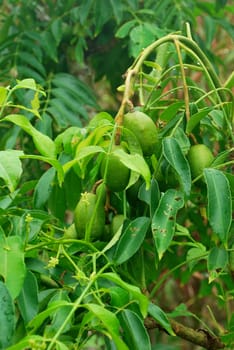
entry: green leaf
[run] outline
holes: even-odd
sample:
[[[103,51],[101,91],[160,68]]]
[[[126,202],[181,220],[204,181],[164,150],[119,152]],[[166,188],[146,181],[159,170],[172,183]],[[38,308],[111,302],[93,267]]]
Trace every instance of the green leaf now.
[[[165,157],[170,164],[176,171],[178,175],[184,191],[187,196],[189,196],[191,189],[191,176],[189,164],[181,149],[179,144],[175,138],[168,137],[164,139],[163,140],[163,153]]]
[[[13,299],[8,289],[5,284],[1,281],[0,282],[0,349],[3,350],[7,348],[10,344],[14,333],[15,327],[15,310],[14,306]]]
[[[210,108],[206,108],[192,115],[187,123],[186,128],[186,133],[189,134],[192,132],[192,131],[201,120],[208,115],[208,114],[211,109]]]
[[[26,274],[26,270],[24,260],[24,249],[22,240],[19,236],[15,236],[5,237],[2,235],[0,235],[0,274],[4,279],[7,287],[11,295],[12,299],[16,298],[19,294],[23,285],[25,276]]]
[[[208,195],[208,219],[212,228],[219,238],[223,243],[227,244],[229,236],[229,230],[231,225],[232,219],[232,205],[230,185],[225,175],[221,171],[212,168],[204,169],[205,180],[207,185]]]
[[[123,6],[122,2],[119,2],[114,0],[110,0],[110,4],[111,4],[114,16],[117,23],[118,24],[122,21],[123,11]]]
[[[178,210],[183,207],[184,203],[184,198],[182,193],[173,189],[168,189],[163,195],[160,200],[159,205],[154,214],[152,220],[152,231],[156,249],[160,261],[165,252],[168,248],[173,238],[175,232],[176,222],[176,215]]]
[[[121,321],[121,325],[123,329],[123,335],[125,340],[128,345],[129,349],[134,350],[144,349],[145,350],[151,350],[151,346],[149,336],[142,319],[134,312],[128,309],[125,309],[120,312],[119,316]]]
[[[77,157],[70,161],[65,164],[64,164],[63,168],[64,172],[65,173],[73,167],[78,162],[85,159],[86,158],[94,155],[98,153],[104,153],[105,151],[102,147],[98,146],[89,146],[79,149],[79,151]]]
[[[172,104],[164,110],[160,116],[160,120],[167,121],[167,122],[171,120],[175,116],[178,111],[184,104],[184,102],[183,102],[179,101],[181,102],[176,102]]]
[[[20,160],[19,157],[23,155],[23,151],[11,150],[7,150],[5,151],[0,151],[0,178],[2,178],[11,193],[15,190],[22,174],[22,165]]]
[[[58,182],[60,186],[63,182],[64,178],[64,173],[62,165],[60,163],[57,159],[51,158],[46,157],[37,155],[24,155],[20,157],[23,159],[31,159],[40,160],[53,166],[57,172]]]
[[[22,88],[34,90],[38,90],[36,83],[34,79],[28,78],[29,79],[17,80],[17,85],[14,86],[12,90],[20,89]]]
[[[109,333],[113,340],[118,350],[129,350],[125,343],[123,341],[121,336],[120,335],[120,325],[118,319],[115,314],[106,309],[104,306],[101,306],[97,304],[88,303],[90,304],[87,304],[81,305],[86,308],[93,313],[94,316],[98,318]]]
[[[137,21],[136,20],[132,20],[130,21],[129,21],[125,23],[121,26],[118,29],[115,35],[117,38],[121,38],[121,39],[126,37],[129,33],[132,28],[136,25]]]
[[[8,91],[6,87],[0,86],[0,105],[4,105],[6,103],[6,99],[7,97]]]
[[[51,31],[55,39],[57,46],[60,43],[63,33],[62,29],[63,27],[62,19],[61,18],[57,18],[52,22],[51,27]]]
[[[68,318],[72,308],[72,305],[65,305],[63,306],[62,306],[51,315],[51,321],[48,327],[48,330],[50,335],[55,334],[60,327],[63,327],[62,333],[67,332],[71,327],[71,322],[70,318],[68,323],[66,320]],[[57,301],[65,301],[69,302],[70,300],[67,294],[67,291],[63,290],[59,290],[53,296],[50,300],[48,306],[54,302]],[[63,325],[64,321],[65,323],[66,321],[66,325],[64,328]]]
[[[52,158],[56,158],[56,147],[54,143],[48,136],[43,134],[33,127],[29,121],[25,116],[17,114],[11,114],[13,115],[9,115],[2,119],[2,120],[11,122],[20,127],[31,136],[32,136],[35,146],[40,153],[44,156]]]
[[[146,183],[146,189],[150,189],[150,185],[151,173],[149,167],[146,162],[144,158],[139,154],[128,154],[121,149],[118,149],[113,152],[120,160],[125,166],[139,174],[143,177]]]
[[[55,169],[51,168],[50,168],[41,176],[34,190],[33,198],[34,206],[37,209],[43,209],[50,196],[52,188],[52,182],[55,176]]]
[[[150,24],[145,22],[145,23],[139,25],[134,27],[131,31],[130,34],[130,40],[131,38],[130,45],[130,50],[133,57],[136,57],[141,51],[141,50],[145,48],[152,43],[155,39],[155,31],[153,25]]]
[[[190,271],[193,269],[193,268],[200,260],[205,258],[206,248],[203,244],[199,243],[195,243],[196,246],[188,250],[187,256],[186,259],[188,263]]]
[[[111,286],[110,288],[109,286],[108,292],[110,296],[110,305],[117,308],[122,308],[128,305],[130,300],[128,291],[118,286]]]
[[[180,304],[171,312],[170,312],[169,316],[173,318],[180,317],[195,317],[195,316],[192,312],[188,311],[186,304],[182,303]]]
[[[24,320],[25,324],[26,324],[33,319],[33,317],[37,314],[38,310],[38,287],[37,280],[34,274],[29,270],[28,270],[25,278],[23,287],[17,299],[20,312]]]
[[[154,304],[153,303],[149,303],[148,309],[148,313],[167,331],[170,335],[174,336],[175,334],[168,319],[167,315],[163,312],[161,308]]]
[[[213,248],[212,248],[210,252],[209,252],[207,264],[208,265],[209,279],[209,283],[210,283],[218,277],[223,271],[226,267],[228,263],[229,260],[228,251],[223,248],[215,247]]]
[[[148,308],[148,298],[143,294],[141,292],[139,288],[135,286],[125,282],[117,275],[117,274],[109,272],[111,273],[104,273],[99,276],[102,278],[107,279],[113,282],[129,292],[130,296],[131,296],[132,300],[137,301],[139,304],[140,310],[142,314],[143,317],[146,317]]]
[[[30,336],[23,337],[23,339],[16,344],[11,346],[6,349],[9,350],[15,350],[30,349],[33,343],[35,343],[35,342],[43,344],[44,340],[44,337],[39,335],[28,335]]]
[[[52,303],[43,311],[38,314],[28,323],[27,327],[34,333],[41,325],[46,319],[46,318],[51,317],[54,313],[56,311],[63,307],[71,306],[72,304],[69,302],[65,300],[57,300]]]
[[[130,223],[122,234],[116,248],[114,255],[114,260],[116,264],[121,264],[131,258],[138,250],[142,244],[150,224],[150,219],[147,217],[139,217],[134,220],[130,222]]]

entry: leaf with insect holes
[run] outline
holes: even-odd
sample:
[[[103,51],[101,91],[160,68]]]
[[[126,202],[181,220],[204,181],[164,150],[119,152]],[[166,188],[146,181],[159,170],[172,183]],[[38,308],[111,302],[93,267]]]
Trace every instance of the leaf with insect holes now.
[[[183,193],[173,189],[170,189],[165,192],[161,198],[158,206],[153,216],[152,221],[152,225],[151,225],[155,246],[156,250],[160,261],[163,255],[168,248],[173,238],[175,232],[176,222],[176,215],[179,209],[183,207],[184,203],[184,198]]]

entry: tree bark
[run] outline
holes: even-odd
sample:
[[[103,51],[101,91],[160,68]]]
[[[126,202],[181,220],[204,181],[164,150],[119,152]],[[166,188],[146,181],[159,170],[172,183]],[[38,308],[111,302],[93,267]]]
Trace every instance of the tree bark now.
[[[208,350],[214,350],[223,349],[225,346],[218,337],[212,335],[207,331],[202,329],[196,330],[193,329],[182,324],[178,322],[173,319],[169,319],[169,321],[174,332],[177,336],[188,341],[192,343],[200,346]],[[163,330],[163,329],[153,318],[149,317],[145,320],[145,325],[147,329],[152,329],[157,328],[161,330]]]

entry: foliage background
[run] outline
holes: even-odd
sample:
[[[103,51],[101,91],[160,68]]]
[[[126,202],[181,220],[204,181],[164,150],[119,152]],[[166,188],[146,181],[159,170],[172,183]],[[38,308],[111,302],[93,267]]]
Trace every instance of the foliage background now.
[[[2,105],[1,118],[14,113],[22,113],[38,131],[54,140],[61,149],[59,156],[59,164],[66,164],[74,154],[74,149],[68,149],[71,135],[74,136],[72,127],[82,128],[88,125],[97,112],[105,111],[115,116],[122,98],[122,92],[117,88],[123,84],[125,72],[142,50],[157,39],[174,32],[186,34],[186,22],[189,22],[193,38],[212,63],[222,83],[229,87],[233,86],[231,75],[233,68],[233,45],[234,31],[232,23],[234,8],[231,1],[220,0],[212,1],[180,0],[146,1],[128,0],[117,1],[109,0],[26,1],[1,1],[0,26],[0,81],[2,88],[17,86],[18,82],[27,78],[33,78],[40,87],[32,85],[15,89],[10,96],[13,105]],[[12,185],[14,190],[10,192],[3,180],[0,188],[1,226],[1,237],[8,236],[10,247],[14,246],[20,274],[25,275],[21,262],[26,258],[27,275],[25,283],[37,291],[31,301],[32,308],[28,310],[19,291],[21,285],[18,279],[11,290],[15,290],[16,303],[21,315],[18,319],[14,340],[14,344],[26,335],[25,326],[47,304],[51,289],[59,290],[59,294],[54,294],[62,303],[68,300],[68,294],[60,286],[59,275],[68,262],[62,261],[61,265],[45,274],[45,270],[35,258],[39,256],[45,265],[58,253],[58,245],[53,249],[54,237],[60,236],[72,221],[74,208],[84,189],[91,189],[98,170],[91,164],[86,166],[90,176],[79,177],[76,172],[71,172],[67,175],[63,187],[60,187],[53,168],[42,160],[34,160],[41,151],[32,141],[32,135],[37,138],[34,129],[28,134],[22,123],[12,123],[2,118],[0,132],[0,150],[23,150],[25,154],[34,154],[34,158],[24,157],[19,164],[19,153],[12,161],[16,178]],[[233,287],[229,279],[209,285],[206,280],[198,281],[201,276],[199,272],[204,270],[204,264],[200,260],[196,273],[191,280],[189,271],[176,270],[159,291],[157,297],[163,310],[176,310],[177,315],[199,314],[199,319],[211,322],[211,327],[218,328],[225,322],[226,314],[220,311],[227,305],[222,299],[229,298],[228,293],[223,286],[232,291]],[[128,271],[117,269],[118,273],[133,285],[138,283],[130,277],[136,263],[133,257],[128,266]],[[212,145],[214,153],[232,147],[230,135],[220,141],[221,147],[215,141]],[[206,89],[207,83],[203,76],[197,72],[192,77],[194,82]],[[211,303],[213,314],[219,313],[220,326],[216,324],[216,320],[210,321],[210,313],[203,306]],[[185,349],[186,345],[181,341],[176,342],[172,336],[172,346],[168,344],[168,349]],[[92,263],[86,256],[79,266],[79,273],[87,272],[84,267],[88,260],[88,272]],[[168,337],[152,331],[150,335],[154,344],[154,336],[159,337],[162,344],[168,341]],[[17,235],[27,242],[28,238],[29,233],[29,245],[26,250],[22,251]],[[191,210],[189,214],[199,221],[197,227],[203,227],[204,223],[200,216]],[[169,253],[165,263],[172,271],[175,263]],[[200,323],[193,317],[185,322],[194,327]],[[51,323],[56,327],[60,323],[55,316]],[[45,334],[53,334],[53,327],[47,327]],[[214,288],[218,300],[209,297]],[[69,271],[66,283],[70,285],[72,272]],[[176,264],[183,262],[183,256],[179,256]],[[233,304],[230,303],[228,311],[229,319]],[[80,294],[78,290],[72,296],[73,300]],[[44,156],[50,157],[52,153],[44,151]],[[184,303],[190,307],[189,311],[183,308]],[[159,278],[159,272],[155,272],[154,278]],[[160,349],[160,344],[156,344],[154,349]],[[201,244],[210,245],[204,239]],[[71,134],[62,134],[71,129]],[[45,250],[40,251],[40,243]],[[14,271],[14,267],[9,266],[9,270]],[[75,134],[78,139],[84,136]],[[35,118],[38,113],[42,119]],[[175,308],[181,303],[180,310]],[[62,151],[64,146],[68,154]],[[229,249],[233,240],[229,241]],[[228,324],[233,325],[234,319]],[[3,88],[1,97],[5,93]]]

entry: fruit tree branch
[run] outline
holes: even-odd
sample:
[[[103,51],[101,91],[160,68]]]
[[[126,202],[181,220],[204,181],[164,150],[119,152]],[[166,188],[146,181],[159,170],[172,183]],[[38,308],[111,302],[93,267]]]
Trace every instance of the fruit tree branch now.
[[[211,335],[208,331],[204,330],[195,330],[186,326],[185,326],[178,322],[173,319],[169,319],[169,321],[174,332],[177,336],[188,341],[192,343],[200,346],[208,350],[214,350],[223,349],[225,346],[218,337]],[[150,317],[145,320],[145,325],[147,329],[151,329],[158,328],[162,330],[163,328],[152,318]]]

